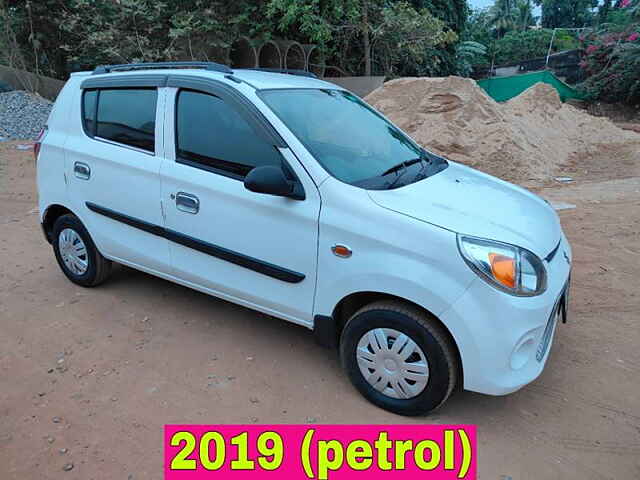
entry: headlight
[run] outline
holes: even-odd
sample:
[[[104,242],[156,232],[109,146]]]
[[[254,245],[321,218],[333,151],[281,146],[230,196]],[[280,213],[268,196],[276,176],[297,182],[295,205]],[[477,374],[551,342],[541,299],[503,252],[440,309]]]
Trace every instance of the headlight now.
[[[462,256],[468,265],[482,278],[493,286],[513,295],[520,296],[534,296],[545,292],[547,284],[546,270],[541,260],[533,253],[525,249],[512,245],[495,241],[462,235],[457,235],[458,247]]]

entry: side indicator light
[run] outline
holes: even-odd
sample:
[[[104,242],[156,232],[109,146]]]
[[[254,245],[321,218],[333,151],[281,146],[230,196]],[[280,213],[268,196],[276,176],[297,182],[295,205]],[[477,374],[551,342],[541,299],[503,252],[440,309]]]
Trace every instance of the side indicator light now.
[[[337,244],[330,248],[334,254],[335,255],[342,258],[348,258],[352,256],[352,250],[348,247],[344,245],[338,244]]]

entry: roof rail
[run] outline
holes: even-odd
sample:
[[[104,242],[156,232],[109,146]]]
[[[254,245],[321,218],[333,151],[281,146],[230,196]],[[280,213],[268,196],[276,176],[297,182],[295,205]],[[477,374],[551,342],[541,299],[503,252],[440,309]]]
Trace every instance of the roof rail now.
[[[286,74],[301,76],[312,78],[319,78],[313,73],[308,71],[297,69],[292,69],[270,68],[263,68],[257,67],[255,68],[249,68],[248,70],[264,71],[266,72]]]
[[[109,73],[116,71],[125,71],[150,69],[173,68],[201,68],[206,70],[220,72],[229,74],[234,73],[228,66],[213,62],[194,62],[183,61],[181,62],[159,62],[137,63],[126,64],[106,65],[97,66],[93,72],[93,75]]]

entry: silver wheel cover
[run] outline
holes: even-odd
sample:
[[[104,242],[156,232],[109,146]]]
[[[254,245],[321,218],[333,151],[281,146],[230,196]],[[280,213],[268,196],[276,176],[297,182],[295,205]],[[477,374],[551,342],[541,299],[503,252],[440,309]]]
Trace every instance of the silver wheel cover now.
[[[66,268],[76,275],[83,275],[87,270],[89,264],[87,250],[83,241],[77,232],[70,228],[66,228],[60,232],[58,239],[58,246],[60,255]]]
[[[410,399],[420,394],[426,387],[429,376],[429,369],[426,356],[419,346],[405,334],[394,329],[386,328],[376,328],[365,333],[358,342],[356,354],[357,361],[360,371],[367,382],[374,388],[389,397],[397,399]]]

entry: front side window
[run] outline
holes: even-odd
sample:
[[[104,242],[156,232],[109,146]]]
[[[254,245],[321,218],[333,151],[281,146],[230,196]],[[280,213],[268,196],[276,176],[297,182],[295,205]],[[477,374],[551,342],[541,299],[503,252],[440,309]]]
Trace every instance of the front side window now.
[[[155,130],[157,95],[157,89],[103,89],[96,91],[86,91],[84,95],[84,115],[85,129],[88,133],[98,137],[151,152],[155,152]],[[95,94],[98,94],[97,113],[92,105],[92,99],[95,105]],[[95,119],[95,131],[92,123],[91,114]]]
[[[345,91],[328,89],[279,89],[262,91],[260,95],[265,102],[331,175],[344,182],[365,188],[376,189],[394,188],[423,179],[446,168],[447,164],[445,160],[424,150],[395,126],[353,94]]]
[[[275,147],[256,134],[244,118],[233,108],[220,98],[209,94],[188,90],[183,90],[178,93],[176,121],[176,150],[178,161],[185,161],[192,165],[237,178],[242,178],[256,166],[271,165],[280,165],[283,160]]]

